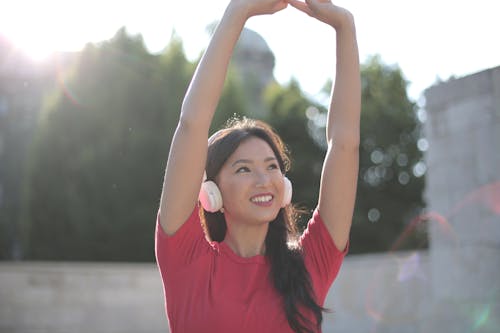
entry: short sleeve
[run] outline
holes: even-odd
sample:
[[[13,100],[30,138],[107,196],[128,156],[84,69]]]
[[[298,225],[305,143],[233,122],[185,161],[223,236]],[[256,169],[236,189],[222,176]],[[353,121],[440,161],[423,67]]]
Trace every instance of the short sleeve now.
[[[348,251],[349,243],[343,251],[339,251],[335,245],[332,238],[317,209],[315,209],[313,215],[300,239],[304,254],[304,261],[310,275],[313,288],[320,304],[323,304],[327,293],[331,285],[335,279],[339,271],[344,258]]]
[[[158,266],[164,280],[169,275],[187,266],[201,255],[209,250],[210,246],[205,237],[200,221],[198,206],[196,206],[191,214],[186,221],[175,234],[170,236],[165,233],[160,223],[160,216],[158,212],[157,216],[155,238],[155,253]]]

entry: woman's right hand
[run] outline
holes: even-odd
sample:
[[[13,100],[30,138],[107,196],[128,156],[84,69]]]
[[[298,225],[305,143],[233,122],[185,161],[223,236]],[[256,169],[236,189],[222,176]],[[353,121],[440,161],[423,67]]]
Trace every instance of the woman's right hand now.
[[[235,7],[244,12],[246,17],[249,18],[253,16],[269,14],[273,14],[284,9],[288,6],[288,1],[284,0],[231,0],[230,5],[231,6]]]

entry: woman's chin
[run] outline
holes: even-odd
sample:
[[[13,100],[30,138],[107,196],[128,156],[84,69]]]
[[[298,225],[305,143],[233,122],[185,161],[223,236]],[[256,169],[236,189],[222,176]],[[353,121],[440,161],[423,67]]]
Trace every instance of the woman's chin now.
[[[276,208],[270,207],[264,210],[254,209],[251,216],[255,218],[255,220],[260,222],[261,223],[267,222],[267,223],[271,222],[276,219],[277,216],[279,212],[279,208]]]

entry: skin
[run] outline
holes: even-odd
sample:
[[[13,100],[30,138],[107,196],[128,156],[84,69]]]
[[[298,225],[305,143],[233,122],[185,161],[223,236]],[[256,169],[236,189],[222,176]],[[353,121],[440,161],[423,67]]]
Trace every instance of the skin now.
[[[318,202],[318,208],[325,224],[337,248],[342,251],[347,245],[350,231],[356,191],[359,157],[359,126],[361,104],[359,60],[354,20],[350,12],[325,0],[308,0],[304,2],[293,0],[232,0],[226,9],[196,70],[183,102],[178,126],[173,138],[166,169],[160,204],[160,223],[166,234],[173,235],[179,229],[195,207],[203,175],[207,151],[207,139],[211,122],[222,90],[232,52],[246,21],[252,16],[273,14],[290,6],[332,27],[332,40],[318,41],[319,47],[336,39],[336,79],[333,88],[326,129],[328,148],[323,165]],[[247,185],[244,190],[232,186],[223,174],[218,179],[228,212],[228,226],[231,230],[227,243],[238,255],[247,256],[262,254],[265,250],[261,232],[242,232],[238,225],[250,226],[261,222],[261,216],[247,215],[245,196],[250,193]],[[243,203],[230,204],[231,199],[243,197]],[[263,160],[258,160],[259,171]],[[313,57],[303,61],[315,61]]]

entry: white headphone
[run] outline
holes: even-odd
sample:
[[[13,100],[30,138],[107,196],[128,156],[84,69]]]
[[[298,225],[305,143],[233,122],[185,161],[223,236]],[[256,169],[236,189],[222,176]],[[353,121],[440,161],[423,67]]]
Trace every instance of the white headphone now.
[[[202,206],[206,211],[211,212],[216,212],[220,210],[223,206],[223,202],[221,193],[216,184],[212,181],[206,181],[206,172],[204,173],[203,182],[199,194],[199,200]],[[283,201],[281,207],[283,208],[289,204],[290,204],[292,196],[292,185],[289,179],[285,176],[283,176],[284,180],[284,192]]]

